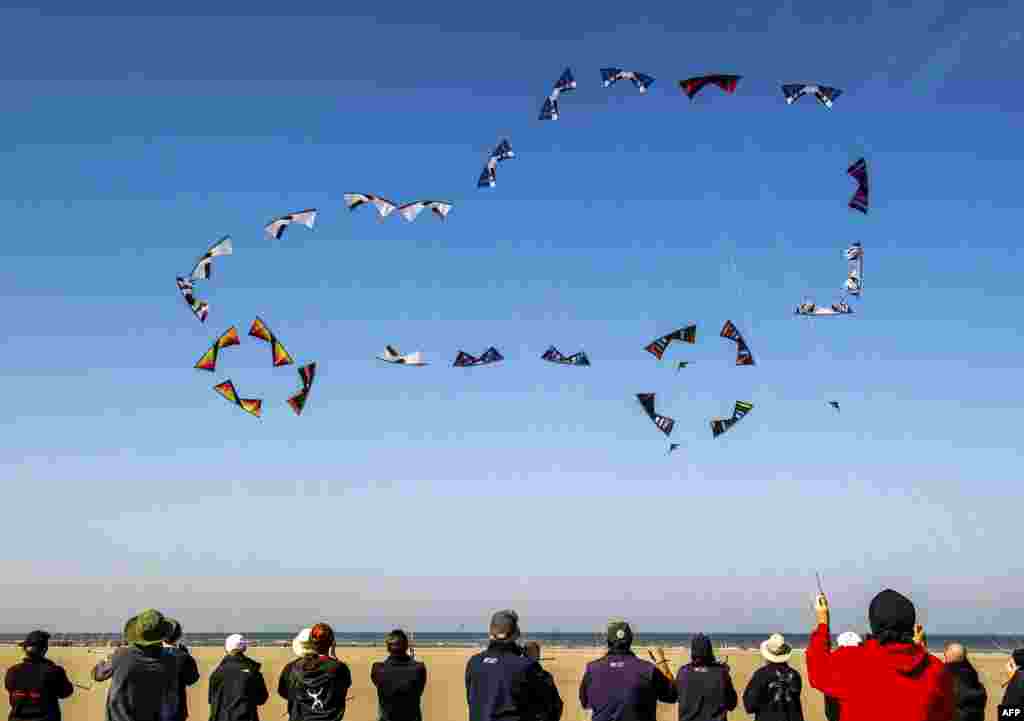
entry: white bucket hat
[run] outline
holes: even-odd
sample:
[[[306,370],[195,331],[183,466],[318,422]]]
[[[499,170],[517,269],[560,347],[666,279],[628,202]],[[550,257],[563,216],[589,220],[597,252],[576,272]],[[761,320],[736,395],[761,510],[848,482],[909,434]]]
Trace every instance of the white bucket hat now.
[[[225,649],[228,654],[238,651],[244,652],[247,648],[247,641],[243,635],[239,634],[232,634],[227,637],[225,641]]]
[[[293,640],[292,645],[293,654],[298,657],[302,657],[313,652],[313,649],[310,643],[311,628],[303,628]]]
[[[770,662],[777,663],[783,663],[788,661],[792,653],[791,647],[785,643],[784,635],[778,634],[773,634],[770,638],[760,644],[760,649],[761,655]]]
[[[848,631],[839,635],[837,639],[837,645],[840,647],[853,647],[861,645],[862,639],[859,635],[852,631]]]

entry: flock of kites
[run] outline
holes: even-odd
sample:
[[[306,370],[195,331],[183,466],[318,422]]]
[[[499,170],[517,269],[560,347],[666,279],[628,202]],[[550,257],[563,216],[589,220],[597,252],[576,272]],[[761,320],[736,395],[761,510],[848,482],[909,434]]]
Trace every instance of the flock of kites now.
[[[812,317],[852,315],[854,311],[845,298],[862,295],[864,250],[859,242],[853,242],[845,252],[848,268],[843,297],[829,307],[820,307],[808,298],[797,306],[796,315]],[[373,205],[381,222],[395,211],[408,222],[412,222],[427,208],[442,221],[446,219],[454,203],[440,200],[420,200],[400,205],[378,195],[352,192],[343,194],[346,206],[351,212],[363,205]],[[177,287],[199,322],[205,322],[209,311],[209,303],[195,298],[193,281],[210,280],[213,258],[233,254],[231,238],[225,235],[198,259],[189,277],[177,277]],[[843,91],[833,87],[811,84],[782,84],[781,89],[788,106],[806,95],[814,96],[823,107],[830,109]],[[713,84],[729,95],[734,92],[742,75],[712,74],[679,81],[679,86],[691,101],[705,87]],[[295,222],[313,229],[318,209],[307,209],[275,218],[264,227],[267,240],[280,240],[288,227]],[[543,103],[539,120],[558,120],[560,95],[576,89],[577,85],[570,68],[566,68]],[[847,206],[865,215],[868,211],[868,177],[866,161],[861,157],[846,170],[858,185]],[[256,317],[248,334],[271,344],[273,367],[294,364],[293,358],[261,319]],[[504,138],[490,154],[477,182],[477,188],[495,187],[497,163],[516,157],[509,142]],[[241,344],[237,329],[233,326],[216,339],[195,365],[196,369],[215,372],[220,349]],[[603,87],[609,87],[621,80],[629,80],[643,95],[656,80],[650,75],[618,68],[601,68]],[[660,360],[671,342],[696,343],[696,324],[675,330],[652,341],[644,349]],[[262,409],[262,400],[240,398],[231,380],[227,379],[213,387],[216,392],[251,415],[260,417]],[[296,414],[301,415],[314,380],[316,367],[314,362],[298,368],[302,389],[286,400]],[[670,437],[676,420],[655,411],[655,393],[639,393],[635,396],[650,419],[666,437]],[[732,321],[727,320],[719,333],[721,337],[734,341],[737,347],[736,366],[755,366],[750,348]],[[715,438],[726,432],[753,409],[753,403],[737,400],[731,417],[711,419],[710,426]],[[492,346],[477,357],[459,350],[452,367],[484,366],[505,360],[499,350]],[[566,356],[552,345],[540,356],[543,361],[570,366],[590,366],[590,360],[583,351]],[[426,366],[421,353],[403,354],[394,346],[388,345],[378,359],[395,365]],[[677,372],[688,365],[689,361],[676,361]],[[668,454],[680,447],[678,443],[670,443]],[[828,401],[829,405],[839,412],[838,401]]]

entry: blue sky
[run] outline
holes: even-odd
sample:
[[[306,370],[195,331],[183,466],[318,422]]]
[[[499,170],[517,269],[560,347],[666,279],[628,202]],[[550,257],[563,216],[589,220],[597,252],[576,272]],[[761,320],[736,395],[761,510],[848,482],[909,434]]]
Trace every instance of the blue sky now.
[[[238,588],[274,588],[286,577],[320,589],[328,606],[287,598],[249,611],[251,623],[300,624],[308,607],[353,630],[385,628],[383,588],[397,589],[395,615],[424,629],[470,625],[513,600],[544,625],[584,631],[611,614],[670,629],[805,628],[815,568],[829,580],[836,604],[860,621],[866,598],[887,583],[928,601],[933,630],[1019,631],[1024,618],[997,607],[1024,590],[1014,578],[1022,458],[1017,422],[1023,399],[1019,231],[1021,10],[986,4],[932,3],[926,8],[794,2],[624,15],[621,7],[391,5],[388,18],[343,15],[321,3],[288,15],[279,4],[248,3],[234,14],[177,2],[173,16],[137,16],[137,6],[110,2],[106,13],[74,16],[73,5],[0,10],[8,35],[0,54],[0,205],[5,217],[0,479],[8,490],[0,567],[20,580],[1,627],[43,623],[76,630],[111,630],[140,604],[177,609],[190,627],[218,627],[224,608],[247,609]],[[865,292],[856,317],[809,322],[791,316],[803,296],[834,302],[846,273],[842,251],[852,239],[865,244]],[[413,224],[343,209],[345,191],[453,201],[448,223],[425,214]],[[190,315],[172,281],[222,234],[234,237],[235,255],[214,261],[214,277],[198,289],[212,307],[205,327]],[[259,314],[301,364],[316,360],[319,373],[304,416],[296,419],[283,401],[300,386],[295,366],[271,369],[269,347],[244,335]],[[695,361],[679,375],[641,350],[654,336],[697,322],[698,345],[672,348],[666,358]],[[807,81],[844,89],[831,113],[809,98],[787,108],[778,84]],[[265,241],[261,225],[274,216],[309,207],[322,210],[314,231],[294,226],[281,241]],[[845,207],[854,187],[844,169],[863,154],[871,171],[871,212],[866,218]],[[709,71],[744,75],[733,97],[709,87],[690,103],[676,82]],[[567,65],[580,86],[563,98],[558,122],[536,120],[544,96]],[[191,366],[230,324],[242,332],[243,346],[225,350],[212,377]],[[656,391],[659,411],[677,419],[674,456],[633,396]],[[383,367],[372,359],[388,343],[424,352],[434,364],[422,369]],[[518,157],[499,166],[496,189],[474,187],[491,147],[507,136]],[[260,421],[226,404],[210,386],[230,376],[243,396],[265,399]],[[598,68],[615,64],[657,78],[646,97],[625,82],[603,89]],[[451,369],[457,349],[478,354],[493,343],[507,356],[502,368]],[[707,424],[742,398],[756,407],[730,434],[713,441]],[[733,344],[717,336],[727,317],[742,330],[759,364],[735,368]],[[538,360],[548,345],[591,355],[591,369],[555,367]],[[153,594],[103,593],[114,582]]]

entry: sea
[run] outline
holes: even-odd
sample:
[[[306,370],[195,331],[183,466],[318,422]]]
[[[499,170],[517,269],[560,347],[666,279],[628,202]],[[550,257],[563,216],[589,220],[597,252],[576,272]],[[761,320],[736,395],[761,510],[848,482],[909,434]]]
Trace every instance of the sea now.
[[[965,634],[954,636],[927,635],[929,650],[939,653],[948,642],[958,641],[975,653],[998,652],[1024,647],[1024,638],[1001,635]],[[545,647],[562,648],[601,648],[606,644],[603,635],[594,633],[538,632],[523,635],[521,642],[536,641]],[[414,635],[414,646],[423,649],[431,647],[480,648],[487,644],[486,634],[469,632],[421,632]],[[53,633],[50,646],[105,646],[120,642],[120,634],[108,633]],[[758,634],[708,633],[715,647],[724,651],[732,649],[756,650],[771,632]],[[688,647],[695,633],[672,633],[644,632],[635,638],[634,645],[638,647]],[[387,631],[373,632],[341,632],[336,629],[336,642],[339,647],[383,647]],[[247,638],[250,646],[289,646],[295,632],[242,632]],[[185,633],[182,640],[186,645],[194,647],[216,647],[222,645],[227,634],[222,632]],[[810,634],[785,634],[787,643],[797,649],[806,648]],[[13,645],[23,640],[24,634],[0,634],[0,645]]]

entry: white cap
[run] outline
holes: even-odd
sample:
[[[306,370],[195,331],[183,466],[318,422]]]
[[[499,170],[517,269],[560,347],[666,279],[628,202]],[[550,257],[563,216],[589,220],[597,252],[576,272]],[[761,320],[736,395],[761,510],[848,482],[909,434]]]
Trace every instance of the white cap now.
[[[247,648],[247,640],[242,634],[232,634],[225,639],[225,649],[227,653],[232,653],[238,651],[245,651]]]
[[[839,635],[837,639],[837,645],[840,647],[850,647],[859,646],[862,642],[861,636],[850,630]]]
[[[310,639],[311,633],[311,628],[303,628],[293,640],[292,645],[293,654],[299,658],[311,653]]]

